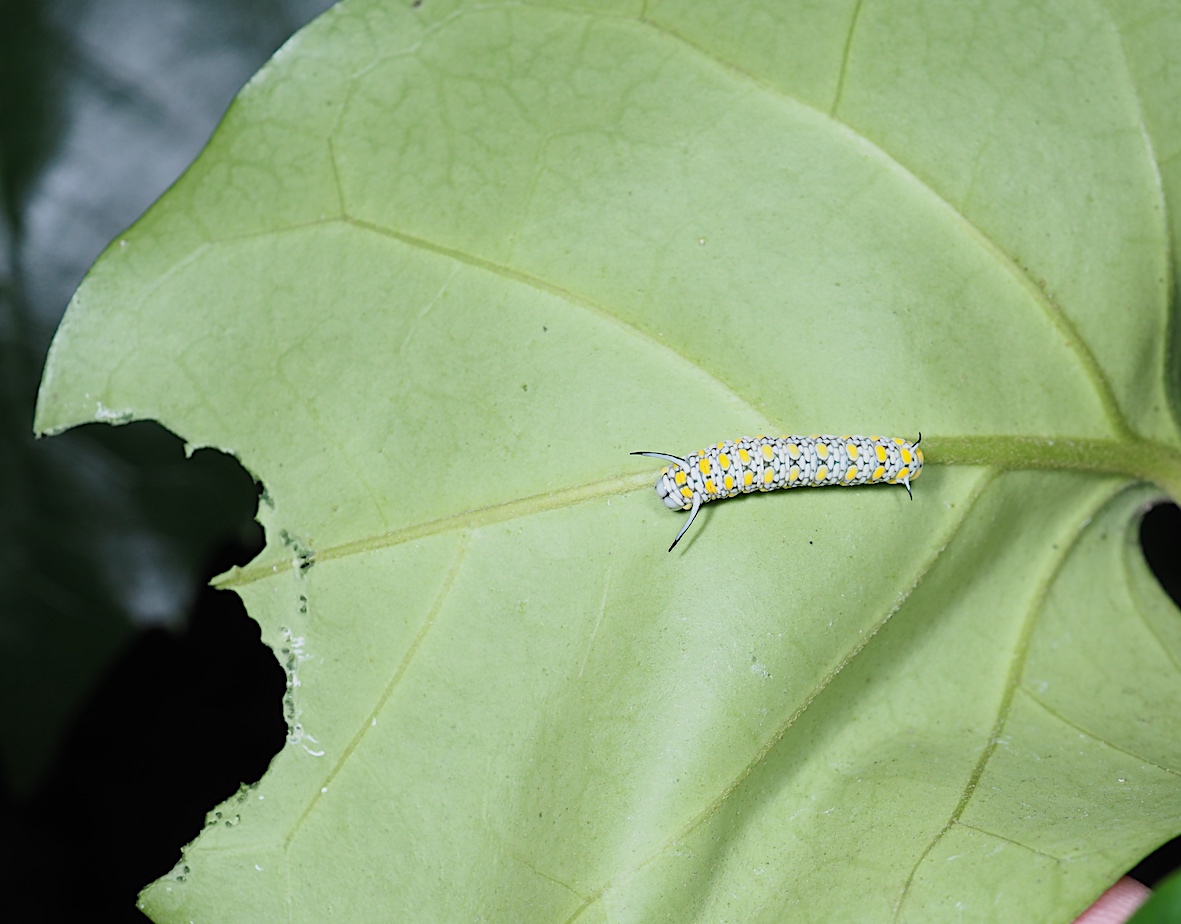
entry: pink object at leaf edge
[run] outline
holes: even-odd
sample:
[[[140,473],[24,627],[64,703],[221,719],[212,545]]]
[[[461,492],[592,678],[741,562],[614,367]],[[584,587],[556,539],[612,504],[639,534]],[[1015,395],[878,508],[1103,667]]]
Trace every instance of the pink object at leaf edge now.
[[[1104,892],[1094,904],[1075,920],[1074,924],[1123,924],[1151,895],[1151,890],[1143,884],[1124,876],[1114,885]]]

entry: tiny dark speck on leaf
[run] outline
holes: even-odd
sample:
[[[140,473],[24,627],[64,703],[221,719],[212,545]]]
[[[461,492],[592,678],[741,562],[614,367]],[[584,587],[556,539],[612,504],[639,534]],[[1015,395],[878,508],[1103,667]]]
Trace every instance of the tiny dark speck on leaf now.
[[[548,331],[548,327],[544,326],[542,327],[543,333]]]
[[[413,0],[411,6],[416,9],[421,7],[423,0]]]
[[[521,387],[523,391],[527,392],[528,390],[528,385],[523,383]]]

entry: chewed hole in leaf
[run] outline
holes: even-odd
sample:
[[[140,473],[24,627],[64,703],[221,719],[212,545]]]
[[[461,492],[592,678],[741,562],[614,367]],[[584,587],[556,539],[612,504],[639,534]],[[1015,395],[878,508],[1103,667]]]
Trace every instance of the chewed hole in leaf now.
[[[74,574],[49,573],[54,591],[72,603],[59,628],[46,617],[39,628],[59,662],[82,673],[100,616],[119,607],[118,592],[105,602],[95,587],[153,584],[136,570],[173,561],[177,598],[160,609],[177,613],[167,624],[141,625],[88,689],[38,793],[13,812],[13,835],[60,856],[12,873],[35,882],[30,888],[46,895],[52,888],[58,908],[93,908],[95,895],[122,895],[121,906],[130,907],[144,882],[170,872],[184,879],[179,850],[211,822],[223,828],[238,824],[237,804],[257,797],[246,786],[260,779],[286,738],[282,711],[285,674],[237,595],[208,586],[214,576],[253,559],[262,548],[262,531],[254,519],[259,490],[249,473],[230,455],[206,448],[187,458],[182,441],[153,422],[116,427],[94,424],[60,438],[77,444],[71,459],[51,454],[49,466],[58,505],[91,505],[86,530],[75,530],[65,562]],[[108,538],[131,531],[165,551],[113,559]],[[76,873],[64,895],[59,871],[68,865]],[[53,881],[35,885],[41,870],[52,871]],[[211,807],[229,798],[219,817],[208,816]],[[128,625],[135,615],[124,608],[119,620]],[[89,857],[84,865],[72,861],[79,852]]]
[[[1181,608],[1181,560],[1176,553],[1181,546],[1181,508],[1171,503],[1162,503],[1151,508],[1143,517],[1140,527],[1140,541],[1147,563],[1164,590],[1177,605]]]

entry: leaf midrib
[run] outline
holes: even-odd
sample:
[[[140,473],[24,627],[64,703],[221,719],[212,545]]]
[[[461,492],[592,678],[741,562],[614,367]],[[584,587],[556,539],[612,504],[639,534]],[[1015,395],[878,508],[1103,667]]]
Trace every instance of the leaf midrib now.
[[[1121,441],[1055,436],[976,435],[959,437],[926,437],[928,464],[978,465],[1003,470],[1030,468],[1126,475],[1161,484],[1174,498],[1181,498],[1181,454],[1173,448],[1144,439],[1126,427]],[[595,498],[624,494],[650,486],[656,475],[655,469],[635,474],[625,474],[460,511],[438,518],[315,550],[311,561],[324,561],[396,545],[459,528],[473,528],[576,504]],[[394,229],[345,215],[312,224],[342,222],[398,241],[407,246],[432,252],[556,297],[607,322],[658,351],[671,355],[763,419],[767,432],[787,432],[785,427],[732,385],[667,344],[590,299],[534,275]],[[309,559],[284,558],[277,561],[257,561],[219,576],[214,583],[220,587],[239,586],[307,565]],[[1097,368],[1087,376],[1105,381]]]
[[[599,14],[634,22],[665,40],[672,41],[775,98],[813,112],[904,179],[953,218],[972,242],[1006,270],[1059,332],[1090,383],[1116,439],[1112,440],[1074,439],[1059,436],[1040,440],[1017,436],[985,436],[930,438],[929,464],[983,464],[1008,469],[1022,467],[1121,473],[1158,482],[1174,497],[1181,497],[1181,455],[1169,447],[1141,438],[1130,425],[1100,364],[1072,321],[1032,278],[968,217],[900,161],[832,113],[822,111],[660,23],[648,19],[645,10],[637,17]],[[536,275],[405,232],[350,216],[337,171],[334,175],[341,209],[340,221],[455,260],[555,296],[623,329],[626,333],[677,358],[764,419],[768,431],[784,430],[766,411],[718,375],[598,303]],[[456,528],[482,525],[599,497],[625,493],[647,485],[653,474],[624,475],[468,510],[317,551],[315,560],[325,560],[397,544]],[[218,578],[218,586],[234,586],[285,570],[293,563],[282,561],[276,566],[257,564],[234,570]],[[1057,443],[1086,448],[1094,458],[1065,461],[1060,452],[1037,452]],[[1013,460],[1017,447],[1036,450],[1023,460]],[[846,56],[857,17],[853,14],[846,44]],[[333,170],[339,170],[333,150]],[[1146,455],[1152,464],[1140,464]],[[1128,452],[1129,443],[1139,451]],[[843,86],[843,64],[839,86]]]

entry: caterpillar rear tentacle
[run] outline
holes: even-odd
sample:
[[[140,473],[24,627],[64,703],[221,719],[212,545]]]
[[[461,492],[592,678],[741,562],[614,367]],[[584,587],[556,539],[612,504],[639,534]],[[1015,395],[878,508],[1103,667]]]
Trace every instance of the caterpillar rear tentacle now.
[[[670,553],[687,531],[704,503],[741,494],[805,486],[850,485],[883,483],[903,485],[913,501],[910,482],[920,475],[924,463],[920,435],[914,443],[898,438],[871,436],[839,436],[827,435],[742,438],[734,441],[725,441],[685,457],[660,452],[642,451],[631,454],[664,459],[672,464],[656,481],[656,492],[668,508],[692,511],[669,549]]]

